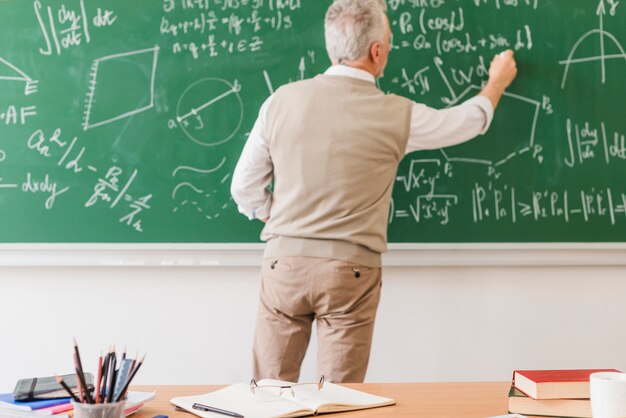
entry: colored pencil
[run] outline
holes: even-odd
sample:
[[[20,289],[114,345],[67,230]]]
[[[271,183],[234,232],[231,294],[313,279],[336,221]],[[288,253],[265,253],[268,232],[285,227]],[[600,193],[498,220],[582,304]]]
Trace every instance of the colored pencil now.
[[[81,402],[93,403],[88,394],[88,390],[82,370],[78,366],[78,361],[76,358],[76,354],[74,354],[75,368],[77,379],[77,385]]]
[[[79,378],[77,370],[76,373],[76,384],[79,398],[81,403],[84,403],[85,400],[80,379]],[[74,356],[75,358],[75,353]]]
[[[96,383],[95,396],[96,394],[95,403],[100,403],[100,388],[102,376],[103,360],[102,356],[102,352],[100,352],[98,363],[98,374]]]
[[[75,337],[74,339],[75,361],[76,371],[80,384],[84,393],[84,397],[88,403],[93,403],[93,399],[90,392],[89,388],[86,383],[84,374],[78,346],[76,339]]]

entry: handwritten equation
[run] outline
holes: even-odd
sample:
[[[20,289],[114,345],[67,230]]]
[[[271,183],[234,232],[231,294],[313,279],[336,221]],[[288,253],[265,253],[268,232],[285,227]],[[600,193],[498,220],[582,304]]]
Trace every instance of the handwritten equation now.
[[[130,212],[119,218],[119,222],[123,223],[142,233],[142,221],[139,216],[142,211],[150,209],[148,203],[153,195],[150,194],[136,198],[131,195],[129,190],[139,171],[135,170],[128,177],[122,186],[121,181],[124,171],[119,167],[114,165],[106,169],[105,175],[97,179],[90,197],[86,200],[84,207],[89,208],[102,201],[108,204],[111,209],[115,208],[120,202],[125,203]],[[97,175],[101,170],[82,161],[86,150],[85,146],[78,143],[78,136],[70,140],[62,138],[62,131],[59,127],[51,135],[47,135],[40,129],[36,130],[26,141],[27,148],[36,153],[42,158],[52,160],[55,165],[76,175],[92,172]],[[53,209],[56,199],[62,194],[70,190],[70,186],[62,187],[56,182],[51,181],[50,175],[46,174],[44,180],[39,182],[33,179],[30,171],[21,186],[22,192],[35,193],[43,193],[49,195],[44,204],[47,210]]]
[[[292,15],[301,9],[301,0],[265,0],[184,1],[179,3],[174,0],[165,0],[159,29],[161,34],[166,36],[166,42],[170,43],[173,54],[188,53],[196,60],[202,57],[214,58],[223,55],[230,55],[250,53],[256,53],[264,49],[266,32],[291,32],[294,28]],[[198,36],[204,37],[204,41],[197,41]]]
[[[598,24],[587,33],[584,27],[573,36],[574,46],[563,45],[568,58],[541,63],[560,76],[554,78],[553,88],[530,96],[514,85],[506,93],[497,111],[512,116],[510,126],[493,126],[489,142],[483,140],[484,149],[460,146],[429,153],[426,158],[414,153],[401,167],[396,177],[393,202],[389,214],[390,228],[410,228],[411,224],[431,224],[452,228],[456,225],[506,224],[511,225],[547,222],[563,226],[605,221],[609,228],[626,223],[626,189],[606,174],[594,181],[595,170],[625,170],[626,148],[625,119],[612,117],[610,103],[594,101],[594,112],[570,112],[573,103],[562,100],[563,91],[574,88],[570,83],[574,72],[596,64],[599,68],[593,88],[606,84],[616,67],[608,63],[626,59],[622,45],[626,40],[626,33],[615,33],[617,20],[625,17],[619,2],[601,0],[584,4],[590,21]],[[398,66],[393,73],[384,75],[389,89],[420,101],[439,94],[438,101],[445,106],[455,105],[479,90],[488,77],[489,63],[494,52],[511,47],[519,58],[537,49],[538,32],[545,32],[545,28],[537,27],[534,19],[476,32],[467,18],[489,9],[492,17],[512,9],[521,9],[527,17],[545,13],[545,3],[541,1],[516,1],[478,0],[464,3],[441,1],[389,1],[395,51],[412,50],[429,53],[418,64]],[[552,176],[545,165],[557,171],[561,186],[537,187],[538,178],[530,177],[532,172]],[[584,179],[585,186],[571,186],[577,178]],[[554,127],[548,137],[543,132],[546,125]],[[471,59],[456,59],[453,55],[469,55]],[[491,150],[497,142],[498,153]],[[528,109],[525,121],[524,106]]]
[[[35,0],[33,4],[36,16],[44,41],[44,46],[39,48],[39,53],[43,55],[60,55],[65,51],[84,44],[89,44],[91,40],[90,31],[113,26],[118,18],[112,10],[105,9],[98,7],[94,14],[89,14],[85,6],[85,0],[69,1],[61,3],[55,1]]]

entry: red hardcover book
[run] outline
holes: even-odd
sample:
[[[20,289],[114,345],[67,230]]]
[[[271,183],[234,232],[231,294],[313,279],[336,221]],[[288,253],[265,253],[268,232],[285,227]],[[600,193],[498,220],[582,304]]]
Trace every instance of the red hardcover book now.
[[[590,374],[597,372],[620,372],[619,370],[613,369],[578,369],[576,370],[515,370],[513,376],[513,386],[528,396],[534,399],[581,399],[590,398],[590,389],[589,378]]]

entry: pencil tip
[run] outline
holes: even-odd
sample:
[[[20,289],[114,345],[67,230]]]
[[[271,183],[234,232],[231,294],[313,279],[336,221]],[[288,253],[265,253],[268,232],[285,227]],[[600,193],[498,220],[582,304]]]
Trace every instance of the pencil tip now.
[[[73,337],[74,345],[75,346],[77,346],[77,341],[75,336]]]

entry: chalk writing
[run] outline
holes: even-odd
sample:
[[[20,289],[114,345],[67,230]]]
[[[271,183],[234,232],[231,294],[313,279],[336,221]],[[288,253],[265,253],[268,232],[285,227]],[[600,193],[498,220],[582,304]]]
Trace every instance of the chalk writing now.
[[[626,160],[626,135],[617,131],[612,132],[608,131],[605,122],[601,122],[599,127],[591,124],[587,121],[581,124],[574,123],[568,118],[566,123],[568,155],[564,159],[564,163],[569,167],[573,167],[577,164],[582,164],[588,160],[594,160],[596,157],[603,158],[606,164],[610,164],[612,160]]]
[[[23,71],[19,68],[8,61],[1,57],[0,58],[0,81],[6,81],[21,82],[25,83],[24,95],[28,96],[32,94],[37,93],[38,89],[38,81],[31,78]]]
[[[60,188],[57,182],[50,181],[50,177],[47,173],[42,181],[35,180],[29,171],[26,176],[26,180],[22,183],[21,188],[22,192],[35,194],[40,193],[48,194],[49,196],[46,200],[44,205],[47,210],[52,210],[57,198],[69,190],[69,187]]]
[[[99,178],[96,185],[94,186],[92,195],[85,204],[85,207],[91,207],[100,201],[109,202],[111,203],[110,207],[112,208],[116,206],[127,190],[132,183],[137,173],[136,169],[121,189],[120,187],[120,177],[123,173],[123,171],[120,167],[112,166],[108,170],[103,178]]]
[[[204,78],[188,86],[180,97],[176,109],[176,117],[170,120],[168,124],[171,129],[179,127],[187,137],[197,144],[204,146],[214,146],[222,144],[233,138],[238,132],[243,121],[244,108],[240,93],[242,87],[236,79],[231,83],[225,80],[216,78]],[[224,121],[219,128],[204,122],[215,119],[226,113],[230,115],[229,120]]]
[[[307,64],[315,64],[315,51],[308,50],[304,56],[300,57],[297,67],[297,77],[290,77],[281,84],[288,83],[299,80],[304,80],[307,75]],[[263,70],[262,72],[264,81],[267,88],[270,94],[273,94],[275,89],[268,70]],[[293,64],[292,66],[288,66],[288,68],[296,68]]]
[[[217,1],[213,5],[208,2],[184,1],[180,3],[166,0],[163,4],[165,15],[161,18],[159,30],[162,35],[167,35],[173,39],[171,46],[174,54],[189,53],[195,59],[205,56],[211,58],[227,55],[250,53],[256,53],[262,50],[265,42],[262,34],[271,31],[281,32],[290,31],[294,28],[292,14],[301,8],[301,1],[270,0],[265,2],[260,0],[250,1]],[[198,35],[203,35],[206,41],[189,40]]]
[[[90,198],[85,202],[84,206],[88,208],[93,206],[100,202],[104,202],[108,204],[109,208],[113,209],[121,202],[126,203],[131,210],[130,212],[120,218],[119,222],[124,224],[132,228],[138,232],[143,232],[142,221],[138,216],[144,211],[152,207],[148,204],[153,195],[151,194],[136,198],[128,192],[139,173],[136,169],[123,181],[124,170],[118,166],[114,165],[108,169],[103,177],[98,178],[96,185],[93,188],[93,192]]]
[[[91,42],[90,23],[97,28],[110,27],[118,20],[113,11],[99,8],[90,21],[84,0],[68,1],[69,4],[50,1],[51,5],[44,7],[41,1],[35,0],[33,4],[35,13],[45,44],[44,48],[39,48],[39,53],[46,56],[61,55],[63,51]]]
[[[473,221],[479,223],[489,220],[506,221],[513,223],[521,222],[525,219],[534,221],[559,220],[564,223],[568,223],[580,220],[586,223],[595,218],[604,219],[612,225],[616,224],[619,220],[626,221],[626,192],[614,192],[611,188],[584,190],[539,190],[523,191],[513,187],[505,186],[501,188],[497,188],[490,184],[486,186],[475,184],[472,193]],[[624,214],[623,218],[619,218],[620,214]]]
[[[626,52],[616,36],[604,29],[604,18],[607,13],[605,4],[605,0],[600,0],[596,11],[599,21],[599,28],[588,31],[576,41],[566,60],[559,61],[559,64],[565,66],[561,84],[561,88],[564,89],[567,81],[571,65],[592,62],[600,62],[601,66],[601,81],[603,85],[606,81],[606,64],[607,60],[617,59],[626,61]],[[578,49],[586,42],[597,35],[599,39],[599,49],[600,53],[596,56],[575,58]],[[610,41],[618,50],[619,54],[607,54],[605,42]],[[619,3],[612,2],[611,7],[610,14],[615,16],[615,9]]]
[[[83,129],[86,131],[93,128],[109,124],[116,121],[130,117],[153,108],[155,103],[155,86],[159,47],[150,48],[105,56],[94,60],[91,68],[89,88],[86,96],[83,118]],[[129,89],[128,85],[124,84],[122,79],[111,81],[110,77],[103,77],[109,83],[103,87],[99,81],[102,76],[102,70],[99,71],[101,64],[115,62],[128,67],[128,72],[132,70],[135,74],[139,73],[144,82],[135,89]],[[133,106],[126,108],[121,108],[116,97],[127,97],[134,94]],[[96,95],[99,89],[105,90],[108,97],[113,97],[113,101],[107,102]],[[116,106],[117,111],[111,116],[108,106]]]
[[[233,170],[263,102],[286,83],[312,78],[327,68],[323,21],[329,1],[309,0],[157,0],[148,2],[67,0],[35,0],[20,2],[0,2],[0,39],[6,39],[0,60],[0,210],[13,220],[25,205],[49,214],[28,224],[37,240],[81,240],[93,233],[94,241],[119,240],[184,242],[232,240],[256,241],[259,233],[239,215],[229,191]],[[626,67],[625,2],[618,0],[568,0],[566,14],[561,4],[537,0],[386,0],[392,33],[390,62],[375,84],[381,91],[400,95],[437,109],[455,107],[479,93],[488,81],[490,63],[503,49],[514,49],[520,73],[501,99],[488,131],[467,143],[438,150],[418,151],[405,158],[393,180],[393,197],[388,219],[390,240],[488,241],[493,240],[623,240],[626,223],[626,190],[620,182],[626,157],[626,127],[621,110],[624,83],[619,77]],[[23,226],[4,223],[0,227],[14,237]],[[52,226],[51,218],[64,220],[67,224]],[[338,116],[354,124],[347,112]],[[381,128],[380,141],[387,136]]]
[[[457,16],[453,11],[451,17],[426,17],[426,9],[422,9],[418,22],[412,23],[413,18],[405,12],[397,20],[393,20],[391,24],[400,28],[400,34],[394,37],[393,49],[435,50],[438,55],[455,54],[468,54],[485,51],[495,51],[504,49],[529,50],[533,49],[533,38],[531,26],[527,25],[515,28],[510,28],[509,32],[488,33],[483,36],[477,37],[466,30],[461,7]]]
[[[37,107],[33,105],[34,106],[17,107],[11,104],[6,111],[0,111],[0,124],[9,125],[26,125],[28,119],[37,115]]]
[[[172,177],[176,178],[185,177],[190,181],[180,181],[174,188],[172,192],[171,197],[175,205],[172,211],[174,214],[183,208],[191,208],[208,220],[214,220],[218,218],[223,211],[229,208],[232,201],[230,195],[225,202],[217,202],[218,197],[217,188],[223,188],[230,176],[230,173],[223,174],[222,170],[226,162],[226,158],[223,158],[215,167],[207,168],[199,168],[188,166],[179,166],[172,173]],[[200,186],[195,184],[201,182],[205,185]]]
[[[84,169],[81,165],[81,160],[85,151],[85,147],[77,144],[78,138],[74,137],[71,141],[61,139],[62,131],[58,127],[49,138],[47,137],[41,129],[36,130],[29,138],[27,142],[28,148],[35,151],[43,157],[51,158],[57,158],[53,156],[55,149],[59,149],[57,165],[78,174]]]
[[[119,222],[124,223],[129,226],[130,226],[138,232],[143,232],[142,225],[142,221],[139,217],[143,210],[152,208],[147,204],[153,196],[151,194],[137,199],[132,200],[132,201],[129,205],[132,211],[127,214],[119,219]]]

